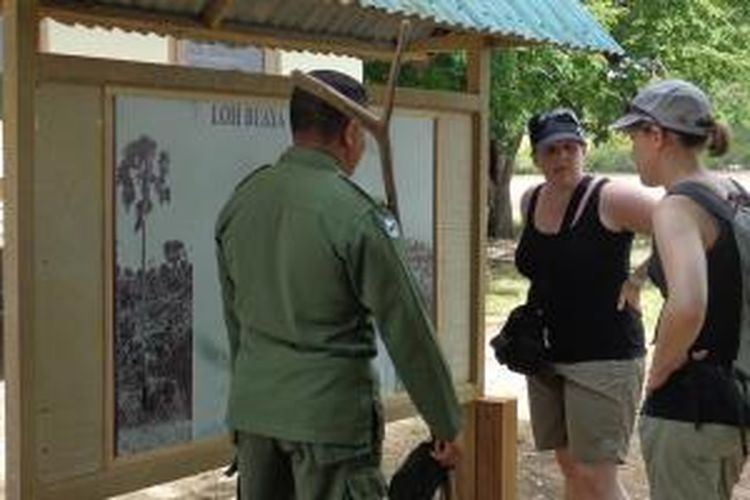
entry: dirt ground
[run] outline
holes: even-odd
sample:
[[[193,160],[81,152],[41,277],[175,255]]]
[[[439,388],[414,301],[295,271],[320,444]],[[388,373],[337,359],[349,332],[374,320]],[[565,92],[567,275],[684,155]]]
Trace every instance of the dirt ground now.
[[[528,421],[520,421],[518,440],[518,500],[549,500],[562,498],[562,479],[551,453],[539,453],[534,450]],[[173,499],[202,500],[221,500],[234,498],[234,481],[224,477],[221,470],[209,472],[179,481],[154,487],[118,498],[118,500],[169,500]],[[384,472],[390,476],[409,450],[427,436],[427,430],[421,420],[414,418],[388,425],[386,441],[384,447]],[[649,500],[647,481],[636,438],[634,439],[629,458],[628,463],[621,468],[622,479],[626,489],[632,500]],[[750,500],[750,470],[746,469],[743,479],[736,489],[733,500]]]

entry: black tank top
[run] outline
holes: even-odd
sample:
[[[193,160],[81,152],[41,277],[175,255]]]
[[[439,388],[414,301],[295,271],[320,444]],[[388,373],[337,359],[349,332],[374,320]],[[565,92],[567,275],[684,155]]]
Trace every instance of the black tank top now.
[[[550,331],[551,361],[566,363],[599,360],[631,359],[645,355],[644,334],[639,314],[629,308],[618,312],[617,303],[620,289],[629,272],[629,258],[633,237],[633,232],[611,232],[601,223],[598,211],[601,188],[608,180],[603,180],[594,187],[579,219],[571,227],[570,223],[591,178],[584,178],[571,197],[560,231],[555,234],[540,233],[535,226],[534,215],[541,186],[537,187],[531,195],[525,226],[516,253],[516,265],[520,273],[531,281],[528,300],[538,303],[544,311]]]
[[[715,220],[719,233],[715,243],[706,253],[708,288],[708,297],[705,320],[691,351],[709,350],[709,360],[688,363],[672,374],[665,384],[650,395],[644,403],[643,414],[682,421],[716,423],[736,425],[740,422],[739,402],[738,393],[732,377],[731,365],[736,355],[739,343],[739,326],[742,296],[739,254],[730,223],[715,212],[719,196],[710,194],[703,185],[691,182],[683,182],[670,190],[668,194],[679,194],[687,196],[707,211]],[[648,275],[660,290],[663,297],[667,297],[667,283],[658,250],[654,244]]]

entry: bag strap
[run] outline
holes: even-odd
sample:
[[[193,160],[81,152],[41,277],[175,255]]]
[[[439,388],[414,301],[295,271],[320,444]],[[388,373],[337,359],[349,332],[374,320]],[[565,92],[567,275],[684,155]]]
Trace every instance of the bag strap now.
[[[580,205],[585,194],[587,193],[593,177],[587,174],[577,185],[568,203],[560,228],[560,233],[570,229],[574,222],[574,217],[577,213]]]
[[[606,178],[600,178],[590,183],[586,192],[580,203],[573,220],[571,224],[571,227],[575,226],[579,221],[588,205],[590,199],[596,192],[601,190],[602,186],[610,180]],[[598,208],[597,211],[598,214]]]

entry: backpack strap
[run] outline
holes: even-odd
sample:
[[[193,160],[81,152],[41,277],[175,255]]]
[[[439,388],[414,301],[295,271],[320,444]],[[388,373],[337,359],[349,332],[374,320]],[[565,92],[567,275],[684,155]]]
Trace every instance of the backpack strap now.
[[[746,197],[750,197],[750,193],[744,188],[744,186],[735,179],[730,177],[729,179],[730,181],[735,187],[741,195]]]
[[[729,178],[730,182],[732,183],[736,190],[736,192],[729,194],[729,200],[733,205],[738,206],[750,206],[750,193],[745,189],[743,185],[733,178]]]
[[[710,187],[703,183],[696,181],[685,181],[677,184],[670,188],[667,195],[682,195],[689,198],[708,211],[712,215],[720,220],[731,223],[734,218],[735,213],[731,204]]]

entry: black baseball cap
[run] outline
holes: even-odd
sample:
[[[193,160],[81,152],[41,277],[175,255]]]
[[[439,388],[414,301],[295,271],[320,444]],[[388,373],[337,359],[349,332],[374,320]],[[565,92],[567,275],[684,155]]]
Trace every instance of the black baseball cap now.
[[[535,115],[528,121],[528,131],[532,148],[535,150],[539,149],[561,140],[572,140],[584,144],[586,144],[585,133],[581,124],[577,116],[574,111],[568,108],[557,108],[547,112]]]

